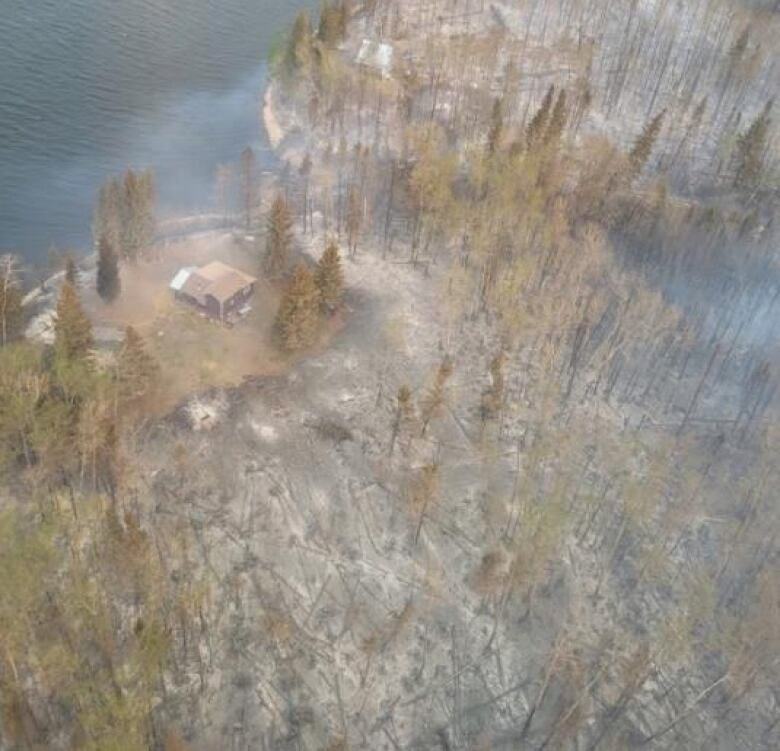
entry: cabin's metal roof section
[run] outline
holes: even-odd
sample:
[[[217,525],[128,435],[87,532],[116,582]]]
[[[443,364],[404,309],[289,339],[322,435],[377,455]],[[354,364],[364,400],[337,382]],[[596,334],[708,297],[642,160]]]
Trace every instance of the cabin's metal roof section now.
[[[196,267],[186,267],[179,270],[173,279],[170,284],[170,289],[177,292],[181,291],[192,273],[197,270]]]

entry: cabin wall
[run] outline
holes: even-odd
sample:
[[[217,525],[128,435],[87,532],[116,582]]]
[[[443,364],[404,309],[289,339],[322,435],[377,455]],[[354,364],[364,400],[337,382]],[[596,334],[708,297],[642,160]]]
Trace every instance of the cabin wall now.
[[[220,311],[220,305],[217,299],[207,294],[205,300],[205,305],[200,303],[198,300],[183,292],[175,292],[176,299],[184,302],[215,319],[220,321],[221,315],[226,316],[231,313],[242,307],[252,295],[254,291],[254,285],[249,285],[224,303],[223,309]]]
[[[226,301],[224,307],[225,313],[233,312],[242,307],[251,296],[254,290],[254,285],[250,285],[237,293],[230,300]]]

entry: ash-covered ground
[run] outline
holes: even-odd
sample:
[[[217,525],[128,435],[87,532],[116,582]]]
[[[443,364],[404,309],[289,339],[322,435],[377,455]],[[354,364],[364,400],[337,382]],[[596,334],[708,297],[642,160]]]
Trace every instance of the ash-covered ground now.
[[[189,684],[170,687],[185,734],[197,749],[477,749],[774,748],[778,741],[778,702],[771,659],[759,670],[747,641],[772,654],[775,584],[753,588],[777,559],[775,469],[766,460],[777,447],[776,259],[765,252],[772,225],[762,210],[753,219],[755,257],[738,264],[723,241],[704,246],[693,231],[672,264],[662,253],[671,246],[656,224],[611,228],[613,269],[587,268],[520,316],[524,343],[506,351],[501,415],[486,417],[485,400],[497,378],[491,364],[503,347],[499,316],[461,303],[455,242],[415,259],[408,215],[384,222],[384,199],[397,177],[391,162],[404,152],[405,115],[417,126],[436,121],[464,159],[483,144],[491,101],[504,91],[507,140],[522,131],[552,81],[593,106],[575,121],[569,145],[587,164],[594,138],[608,135],[627,148],[650,115],[667,105],[686,114],[665,127],[647,170],[666,172],[671,216],[683,216],[710,167],[728,172],[721,155],[741,102],[750,117],[773,84],[771,61],[756,61],[753,82],[735,97],[714,60],[734,29],[722,5],[685,9],[680,25],[671,3],[559,3],[554,12],[541,3],[377,3],[357,15],[338,55],[355,85],[342,111],[313,124],[307,95],[289,98],[278,83],[265,102],[286,167],[282,184],[295,203],[300,197],[303,154],[314,156],[310,203],[332,209],[337,156],[370,142],[372,181],[364,194],[380,220],[362,231],[359,252],[344,259],[348,291],[343,330],[328,350],[307,358],[285,376],[252,379],[239,389],[204,393],[143,436],[144,490],[153,524],[193,530],[197,543],[175,575],[206,587],[200,640],[186,646]],[[392,76],[366,84],[353,67],[364,38],[395,39],[397,61]],[[314,261],[325,245],[323,213],[296,240]],[[692,114],[700,97],[710,95],[709,134],[690,136]],[[616,288],[615,300],[589,312],[588,288]],[[404,385],[412,389],[413,413],[399,419],[397,392]],[[712,203],[725,215],[736,208],[722,181]],[[645,184],[633,194],[640,219],[653,190]],[[443,361],[451,368],[434,409],[430,407]],[[527,51],[508,74],[508,49]],[[762,47],[765,31],[755,26],[749,50]]]

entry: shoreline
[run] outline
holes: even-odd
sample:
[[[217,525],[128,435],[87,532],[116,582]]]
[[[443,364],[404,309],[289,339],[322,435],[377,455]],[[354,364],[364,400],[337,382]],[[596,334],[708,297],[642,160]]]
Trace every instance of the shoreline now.
[[[158,223],[158,233],[154,243],[164,243],[202,234],[232,230],[237,226],[233,218],[214,213],[206,213],[170,217]],[[22,305],[27,306],[36,302],[49,286],[57,283],[65,275],[62,269],[41,278],[24,293]],[[82,270],[94,267],[97,257],[94,247],[78,254],[75,259],[78,268]],[[25,267],[34,270],[35,266]]]
[[[158,230],[162,230],[155,241],[165,243],[201,235],[235,230],[235,223],[230,219],[213,212],[201,214],[190,214],[182,216],[171,216],[159,223]],[[64,270],[59,270],[42,278],[27,290],[22,301],[22,307],[33,312],[26,326],[25,338],[29,340],[41,339],[41,321],[52,314],[56,307],[56,296],[65,274]],[[280,146],[288,134],[278,118],[274,99],[278,83],[275,77],[269,73],[262,98],[261,119],[272,152],[277,158],[280,154]],[[77,264],[82,271],[94,270],[98,254],[93,250],[78,257]]]
[[[228,218],[213,212],[207,212],[200,214],[188,214],[181,216],[170,216],[159,223],[156,242],[166,244],[172,241],[180,241],[187,238],[232,231],[236,229],[233,217]],[[64,278],[65,272],[61,269],[42,277],[25,292],[22,301],[22,307],[32,312],[25,331],[25,338],[32,340],[41,339],[41,322],[52,314],[56,307],[57,294]],[[278,109],[274,101],[277,92],[278,80],[269,73],[262,99],[261,120],[266,133],[271,151],[276,157],[280,156],[280,147],[287,135],[286,129],[281,124],[277,113]],[[98,254],[92,250],[77,256],[77,265],[82,272],[94,272]]]

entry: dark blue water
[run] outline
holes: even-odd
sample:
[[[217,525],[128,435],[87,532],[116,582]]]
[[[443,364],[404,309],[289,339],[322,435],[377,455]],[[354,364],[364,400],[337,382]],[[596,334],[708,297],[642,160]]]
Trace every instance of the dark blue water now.
[[[187,212],[212,205],[215,170],[220,163],[233,162],[248,143],[262,153],[266,146],[258,113],[270,45],[287,27],[300,3],[287,0],[0,0],[0,251],[14,251],[30,262],[42,262],[50,246],[86,248],[94,195],[103,178],[131,166],[155,169],[161,214]]]

